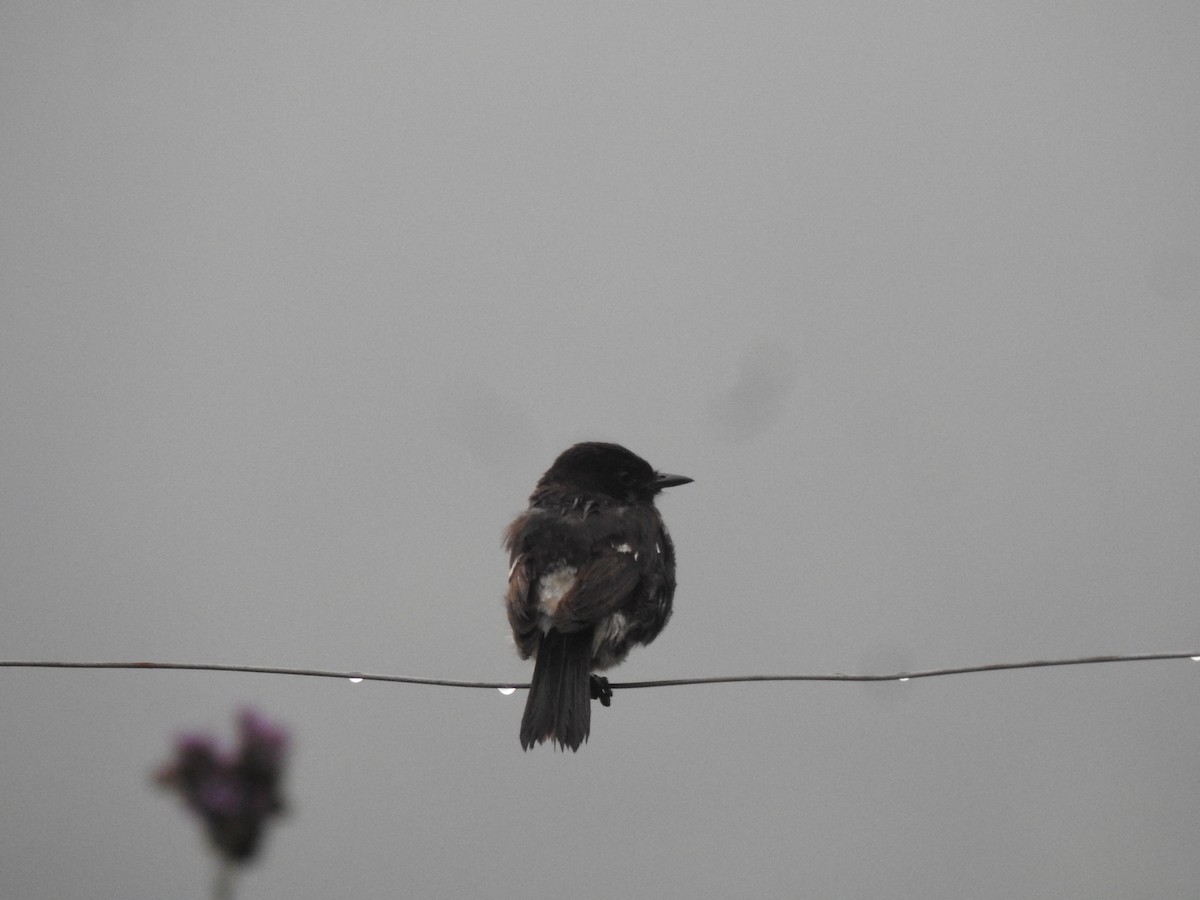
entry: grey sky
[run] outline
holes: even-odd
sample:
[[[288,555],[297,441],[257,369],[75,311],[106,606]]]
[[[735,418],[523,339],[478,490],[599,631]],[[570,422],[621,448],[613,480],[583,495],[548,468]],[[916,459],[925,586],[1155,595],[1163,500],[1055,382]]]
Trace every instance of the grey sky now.
[[[732,674],[892,670],[1055,656],[1200,648],[1200,116],[1200,14],[1195,3],[363,4],[5,2],[0,17],[0,658],[173,660],[327,667],[442,677],[527,680],[504,623],[501,531],[556,453],[577,439],[612,440],[697,481],[660,501],[679,552],[676,616],[655,645],[635,651],[613,680]],[[239,897],[1107,898],[1188,896],[1200,878],[1199,670],[1190,663],[1147,663],[878,685],[760,685],[619,692],[578,755],[519,751],[520,694],[205,673],[0,671],[0,895],[22,899],[204,897],[210,867],[193,824],[147,781],[180,728],[229,732],[234,707],[250,702],[295,731],[292,808]]]

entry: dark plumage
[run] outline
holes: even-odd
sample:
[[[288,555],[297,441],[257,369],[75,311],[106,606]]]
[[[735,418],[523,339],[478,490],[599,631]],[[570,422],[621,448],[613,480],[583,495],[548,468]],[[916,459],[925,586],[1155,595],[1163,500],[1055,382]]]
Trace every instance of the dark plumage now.
[[[688,477],[658,473],[644,460],[616,443],[580,443],[563,452],[539,481],[530,499],[530,507],[510,524],[504,538],[511,562],[505,606],[521,658],[537,657],[520,733],[523,749],[548,739],[576,751],[590,732],[591,673],[621,663],[633,645],[651,643],[670,618],[675,587],[675,550],[653,499],[664,488],[691,482]]]

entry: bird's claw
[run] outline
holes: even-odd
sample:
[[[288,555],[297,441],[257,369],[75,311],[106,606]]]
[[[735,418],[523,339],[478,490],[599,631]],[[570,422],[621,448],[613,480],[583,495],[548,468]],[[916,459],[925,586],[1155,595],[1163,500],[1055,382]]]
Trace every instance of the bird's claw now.
[[[612,694],[612,690],[606,677],[593,674],[590,677],[590,695],[592,699],[599,699],[602,706],[607,707],[611,706]]]

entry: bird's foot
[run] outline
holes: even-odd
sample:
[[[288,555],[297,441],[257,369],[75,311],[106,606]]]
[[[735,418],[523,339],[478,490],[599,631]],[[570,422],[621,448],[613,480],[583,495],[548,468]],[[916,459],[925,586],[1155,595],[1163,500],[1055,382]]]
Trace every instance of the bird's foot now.
[[[590,674],[590,695],[592,699],[599,699],[602,706],[607,707],[611,706],[612,694],[612,690],[606,677],[594,674]]]

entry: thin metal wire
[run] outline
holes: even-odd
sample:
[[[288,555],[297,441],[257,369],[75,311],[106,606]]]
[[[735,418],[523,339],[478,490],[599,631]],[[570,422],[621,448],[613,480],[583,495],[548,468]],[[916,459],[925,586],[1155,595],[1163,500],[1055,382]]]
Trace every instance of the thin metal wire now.
[[[610,683],[612,689],[627,689],[758,682],[868,682],[902,681],[963,674],[1038,668],[1177,659],[1200,659],[1200,651],[1089,656],[1074,658],[988,664],[881,674],[812,674],[725,676]],[[24,668],[131,669],[157,669],[231,672],[315,677],[453,687],[492,689],[528,689],[529,683],[472,681],[299,668],[219,664],[148,662],[0,661],[0,667]]]

